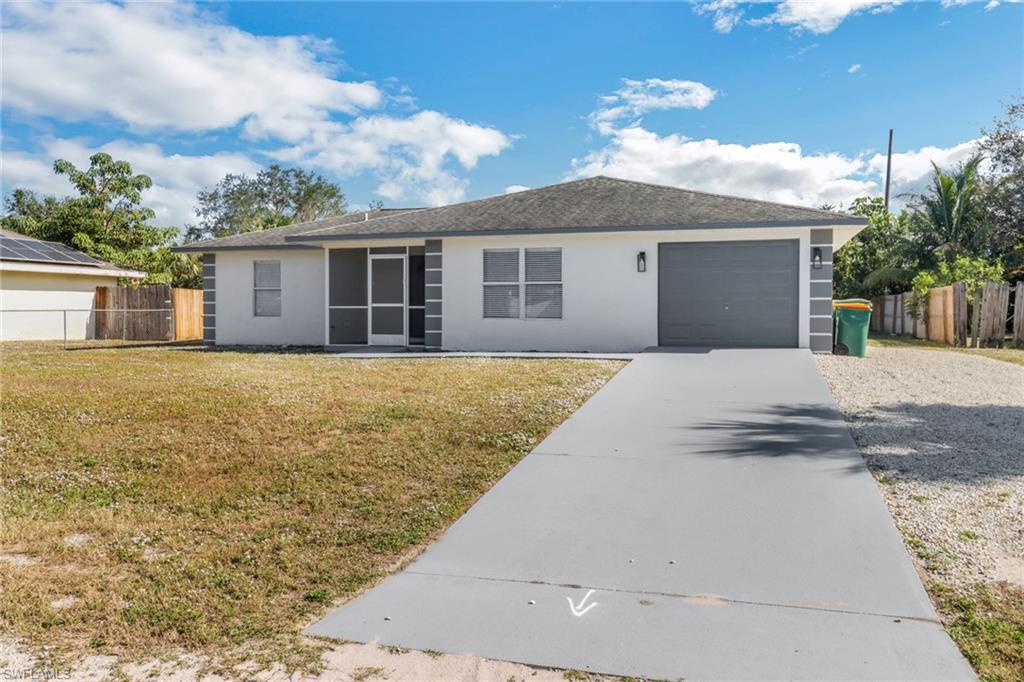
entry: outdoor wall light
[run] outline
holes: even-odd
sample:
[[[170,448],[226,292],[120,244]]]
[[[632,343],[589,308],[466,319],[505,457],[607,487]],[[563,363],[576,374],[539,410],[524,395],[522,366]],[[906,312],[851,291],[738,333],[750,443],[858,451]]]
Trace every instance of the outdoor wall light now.
[[[822,249],[819,247],[814,247],[812,253],[812,265],[813,269],[822,269],[822,264],[823,258]]]
[[[643,250],[637,254],[637,272],[643,273],[646,272],[646,254]]]

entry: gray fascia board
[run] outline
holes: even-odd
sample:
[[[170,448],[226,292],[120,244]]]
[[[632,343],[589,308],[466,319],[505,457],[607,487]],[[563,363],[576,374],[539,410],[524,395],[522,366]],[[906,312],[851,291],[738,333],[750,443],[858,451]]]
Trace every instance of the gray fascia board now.
[[[663,225],[592,227],[491,229],[489,230],[463,230],[352,234],[334,235],[320,235],[315,232],[283,237],[286,242],[297,243],[383,239],[397,239],[478,236],[518,236],[536,234],[573,234],[713,229],[739,229],[813,227],[845,225],[867,226],[868,220],[860,218],[839,218],[833,219],[739,223],[715,223]]]
[[[320,248],[302,243],[294,243],[274,245],[232,245],[216,246],[210,245],[204,246],[202,242],[190,245],[175,246],[171,248],[171,252],[182,253],[192,252],[195,253],[212,253],[220,251],[239,251],[262,250],[306,250]]]

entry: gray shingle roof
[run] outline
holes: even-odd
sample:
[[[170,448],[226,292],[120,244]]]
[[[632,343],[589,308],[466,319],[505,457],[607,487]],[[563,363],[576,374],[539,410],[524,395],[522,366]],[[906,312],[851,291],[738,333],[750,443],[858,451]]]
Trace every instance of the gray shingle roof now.
[[[310,248],[309,246],[285,241],[285,237],[313,230],[365,222],[387,215],[423,209],[382,209],[366,212],[355,212],[311,222],[297,223],[261,231],[243,233],[217,239],[207,240],[181,245],[172,250],[181,252],[205,252],[217,250],[269,249],[278,248]]]
[[[368,219],[360,213],[187,245],[178,249],[193,251],[291,246],[301,247],[303,242],[381,237],[407,237],[535,232],[588,232],[675,228],[773,227],[827,225],[866,225],[866,219],[828,211],[598,176],[515,193],[429,209],[396,209],[371,212]]]
[[[520,232],[579,232],[679,227],[689,228],[743,226],[864,225],[867,220],[829,211],[681,189],[599,176],[511,194],[397,215],[385,215],[367,222],[315,227],[288,237],[286,241],[347,239],[371,236],[418,236]]]

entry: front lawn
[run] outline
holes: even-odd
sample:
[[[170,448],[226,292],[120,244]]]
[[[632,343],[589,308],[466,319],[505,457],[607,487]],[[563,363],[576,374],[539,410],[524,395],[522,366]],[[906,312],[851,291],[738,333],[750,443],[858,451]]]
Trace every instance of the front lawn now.
[[[318,653],[301,639],[298,631],[334,601],[355,594],[412,557],[616,372],[622,363],[583,360],[441,359],[344,360],[313,354],[218,352],[165,348],[62,351],[48,344],[1,345],[0,534],[0,623],[4,631],[70,659],[85,653],[112,653],[125,661],[189,651],[213,656],[226,664],[243,659],[315,668]]]

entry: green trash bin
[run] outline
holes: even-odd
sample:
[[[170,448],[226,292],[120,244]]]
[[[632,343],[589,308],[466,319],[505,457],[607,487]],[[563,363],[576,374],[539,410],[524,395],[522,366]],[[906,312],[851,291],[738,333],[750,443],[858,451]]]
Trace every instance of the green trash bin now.
[[[856,307],[844,307],[842,302],[836,302],[833,312],[834,324],[834,353],[838,355],[847,355],[865,358],[871,313],[871,309],[865,309],[859,300]]]

